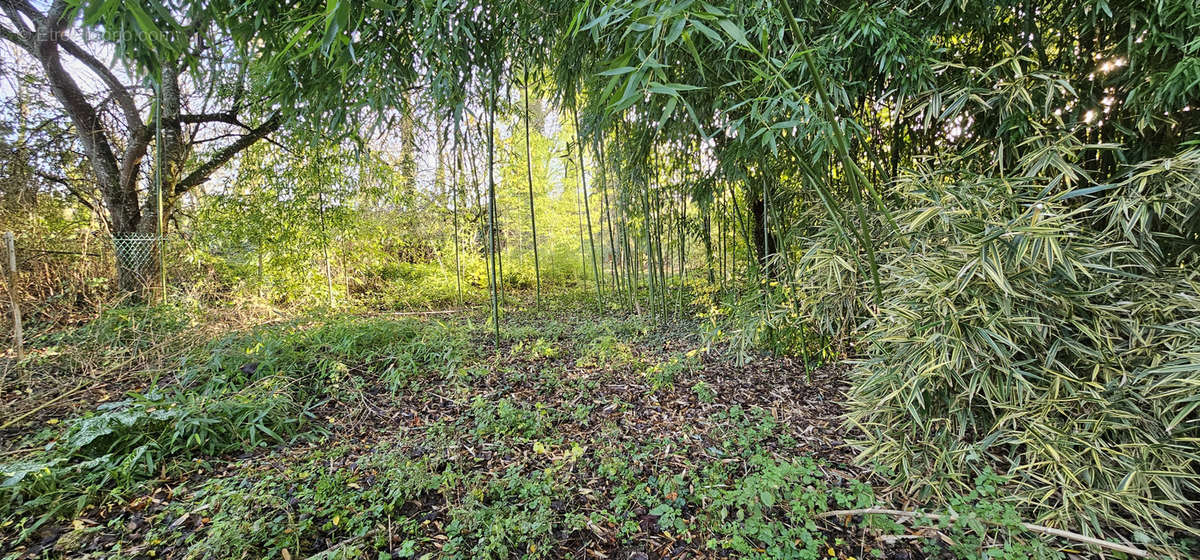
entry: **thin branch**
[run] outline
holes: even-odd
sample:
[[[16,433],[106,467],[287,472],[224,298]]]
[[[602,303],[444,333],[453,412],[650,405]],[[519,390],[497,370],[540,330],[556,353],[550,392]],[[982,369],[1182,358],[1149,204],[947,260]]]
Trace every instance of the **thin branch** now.
[[[240,137],[243,135],[234,133],[230,133],[228,134],[223,134],[198,140],[194,139],[189,142],[190,145],[196,146],[233,137]]]
[[[32,52],[26,39],[17,32],[2,26],[0,26],[0,38],[7,40],[17,46],[28,52]]]
[[[92,70],[111,90],[124,115],[126,121],[131,131],[137,131],[143,126],[140,113],[127,86],[121,82],[104,63],[69,39],[63,38],[58,42],[66,52]]]
[[[221,122],[236,125],[248,129],[252,129],[240,121],[233,110],[223,112],[215,113],[184,114],[179,116],[179,122],[189,124],[198,124],[212,122]]]
[[[15,31],[4,29],[5,32],[15,34],[18,39],[16,43],[32,53],[32,40],[34,33],[34,29],[26,26],[26,22],[21,18],[21,7],[9,1],[3,2],[3,9],[16,29]],[[31,18],[36,28],[36,21]]]

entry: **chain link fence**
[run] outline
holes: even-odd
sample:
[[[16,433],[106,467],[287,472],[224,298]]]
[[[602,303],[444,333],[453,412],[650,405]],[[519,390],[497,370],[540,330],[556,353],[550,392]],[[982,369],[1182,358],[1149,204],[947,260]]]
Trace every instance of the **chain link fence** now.
[[[128,271],[135,275],[140,283],[149,285],[157,276],[157,260],[162,244],[162,238],[153,233],[124,233],[113,235],[113,245],[115,258],[118,265],[122,270]]]

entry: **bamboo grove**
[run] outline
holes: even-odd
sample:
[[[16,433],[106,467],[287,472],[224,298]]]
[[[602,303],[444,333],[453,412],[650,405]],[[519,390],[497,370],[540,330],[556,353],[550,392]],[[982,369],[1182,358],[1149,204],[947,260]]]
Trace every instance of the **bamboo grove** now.
[[[351,136],[404,113],[415,97],[430,110],[452,186],[455,260],[461,259],[459,203],[472,172],[485,187],[487,282],[497,339],[506,301],[496,187],[498,117],[529,146],[529,93],[551,98],[563,127],[573,129],[564,159],[577,177],[578,256],[599,307],[667,318],[701,311],[715,340],[727,340],[742,358],[762,349],[799,354],[807,364],[848,358],[854,366],[848,422],[860,430],[862,458],[877,463],[923,500],[947,499],[988,469],[1013,477],[1008,495],[1038,522],[1094,534],[1113,527],[1162,544],[1196,536],[1200,426],[1200,280],[1196,268],[1200,228],[1200,8],[1191,0],[1057,2],[1053,1],[709,2],[692,0],[331,2],[223,2],[126,10],[106,1],[85,6],[84,21],[108,29],[140,29],[117,44],[117,53],[152,76],[172,57],[196,71],[205,61],[188,59],[183,38],[202,23],[262,64],[255,87],[293,122]],[[541,303],[544,255],[539,251],[531,156],[524,154],[537,302]]]

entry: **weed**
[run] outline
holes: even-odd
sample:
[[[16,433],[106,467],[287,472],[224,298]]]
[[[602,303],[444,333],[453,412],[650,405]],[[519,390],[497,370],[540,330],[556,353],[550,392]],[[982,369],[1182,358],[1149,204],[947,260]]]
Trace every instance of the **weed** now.
[[[577,366],[612,370],[624,367],[636,367],[641,365],[640,360],[635,355],[631,346],[610,335],[605,335],[593,339],[584,349],[581,356],[576,362]]]
[[[708,547],[716,549],[726,549],[750,558],[817,558],[822,556],[826,545],[826,539],[817,529],[812,519],[813,514],[826,510],[830,501],[839,504],[871,505],[873,498],[866,486],[854,485],[847,489],[829,487],[815,461],[808,457],[781,462],[766,455],[755,454],[747,461],[753,471],[730,486],[707,485],[703,487],[701,498],[711,504],[706,510],[713,532],[719,536],[708,541]],[[719,467],[707,474],[721,479],[725,470]]]
[[[488,401],[478,394],[470,405],[474,421],[474,433],[480,438],[499,436],[519,437],[529,439],[539,438],[547,434],[551,428],[551,412],[542,402],[533,405],[515,404],[507,398],[502,398],[494,402]]]
[[[248,334],[230,335],[185,358],[173,389],[153,387],[124,401],[101,405],[96,412],[67,424],[57,441],[41,453],[18,463],[0,466],[5,479],[0,485],[0,521],[24,539],[50,520],[71,515],[104,496],[103,491],[118,495],[133,491],[141,480],[191,457],[207,457],[284,442],[314,430],[309,409],[317,400],[361,387],[360,375],[373,374],[397,390],[422,372],[439,368],[454,370],[465,355],[465,338],[452,334],[444,325],[410,320],[340,319],[315,324],[309,319],[256,329]]]
[[[561,493],[554,484],[554,476],[545,471],[523,474],[515,464],[501,477],[470,488],[462,504],[452,507],[446,532],[449,539],[442,552],[447,558],[546,558],[554,551],[553,529],[564,522],[555,509],[555,504]]]
[[[604,318],[594,322],[587,322],[577,327],[577,335],[582,340],[593,340],[605,337],[611,337],[632,342],[635,342],[650,333],[653,325],[645,318],[637,315],[626,318]]]
[[[145,349],[159,342],[165,337],[182,331],[196,324],[200,309],[194,300],[180,299],[153,305],[125,305],[106,309],[95,319],[79,327],[46,335],[40,342],[49,345],[60,345],[68,347],[82,346],[111,349],[129,353]]]
[[[650,383],[652,390],[656,391],[667,388],[673,388],[676,381],[681,375],[695,370],[699,363],[697,359],[691,356],[675,353],[666,360],[650,367],[644,372]]]
[[[691,389],[699,401],[706,404],[714,402],[716,395],[714,390],[709,384],[702,380],[698,381],[692,385]]]
[[[445,324],[414,320],[358,319],[331,319],[312,328],[306,320],[257,330],[247,335],[235,335],[217,342],[211,350],[211,358],[194,372],[203,377],[219,371],[233,383],[243,383],[259,376],[280,373],[295,376],[316,375],[320,381],[337,381],[338,376],[350,373],[348,364],[354,364],[356,374],[377,374],[395,390],[403,388],[413,377],[433,369],[451,372],[463,362],[467,346],[465,337],[450,330]],[[185,384],[194,376],[184,376]]]
[[[286,466],[264,471],[248,471],[208,481],[191,493],[187,500],[174,504],[167,513],[170,523],[163,523],[151,537],[166,541],[182,541],[192,558],[278,557],[285,548],[293,555],[314,552],[345,539],[360,537],[362,546],[388,548],[382,535],[373,533],[379,526],[388,526],[397,539],[406,540],[410,549],[420,540],[420,512],[406,510],[406,505],[442,487],[445,478],[434,459],[414,458],[394,446],[386,445],[350,461],[349,449],[340,448],[312,453],[299,462],[285,461]],[[185,524],[202,516],[208,518],[204,531],[193,533]]]
[[[45,523],[57,517],[71,515],[96,498],[100,489],[111,488],[116,492],[131,490],[137,481],[151,476],[174,461],[199,456],[212,456],[240,449],[250,449],[270,443],[282,443],[286,438],[303,430],[309,417],[304,406],[296,401],[286,385],[273,378],[264,378],[238,391],[220,395],[197,393],[163,394],[155,391],[120,402],[101,405],[97,413],[71,423],[59,441],[51,444],[40,458],[0,468],[8,478],[0,486],[0,515],[14,522],[22,540]]]
[[[560,350],[552,343],[541,337],[537,337],[531,340],[523,340],[513,345],[511,352],[512,357],[518,357],[533,361],[556,358],[560,356]]]
[[[541,336],[541,331],[537,326],[531,325],[521,325],[517,326],[502,327],[501,331],[501,339],[505,341],[514,342],[520,342],[532,340]]]
[[[1064,557],[1061,552],[1049,547],[1036,535],[1032,535],[1022,527],[1019,514],[1011,500],[1002,500],[997,494],[998,488],[1009,482],[1005,479],[986,469],[976,477],[974,488],[968,494],[952,496],[947,505],[948,514],[934,525],[949,538],[948,547],[956,558],[985,560],[996,559],[1012,560],[1023,559],[1051,560]],[[927,539],[922,543],[925,550],[932,555],[940,553],[946,543],[939,539]]]

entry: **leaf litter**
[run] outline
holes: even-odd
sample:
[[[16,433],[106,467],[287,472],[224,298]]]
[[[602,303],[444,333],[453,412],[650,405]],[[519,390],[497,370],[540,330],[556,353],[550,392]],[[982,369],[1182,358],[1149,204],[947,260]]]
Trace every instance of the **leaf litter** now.
[[[347,366],[352,382],[310,411],[322,427],[321,437],[202,461],[146,484],[138,497],[92,507],[71,522],[45,528],[37,541],[10,551],[10,558],[103,557],[118,549],[121,557],[164,558],[216,557],[219,524],[287,533],[298,517],[309,516],[288,547],[271,538],[247,543],[241,554],[287,557],[410,557],[713,558],[744,555],[712,527],[711,497],[695,487],[712,480],[701,473],[729,473],[715,485],[729,492],[767,460],[784,465],[809,460],[825,486],[842,490],[863,482],[883,488],[883,481],[855,463],[842,419],[846,369],[838,365],[817,368],[807,379],[803,365],[790,358],[765,356],[740,367],[707,350],[686,321],[652,327],[637,317],[606,321],[617,336],[598,335],[594,316],[560,316],[549,330],[534,313],[515,313],[507,319],[502,347],[493,349],[486,328],[473,326],[469,357],[455,368],[414,373],[397,382],[371,373],[362,364]],[[415,489],[384,507],[350,500],[349,510],[333,513],[323,508],[321,494],[303,488],[337,480],[341,496],[368,495],[400,464],[418,464],[437,484]],[[858,519],[822,520],[818,533],[823,557],[860,558],[879,547],[898,559],[911,556],[911,549],[858,526]],[[275,521],[247,526],[264,509],[242,509],[243,519],[221,518],[229,488],[276,494]],[[788,518],[772,492],[755,495],[766,519]],[[505,533],[477,524],[479,511],[502,521],[521,520]]]

